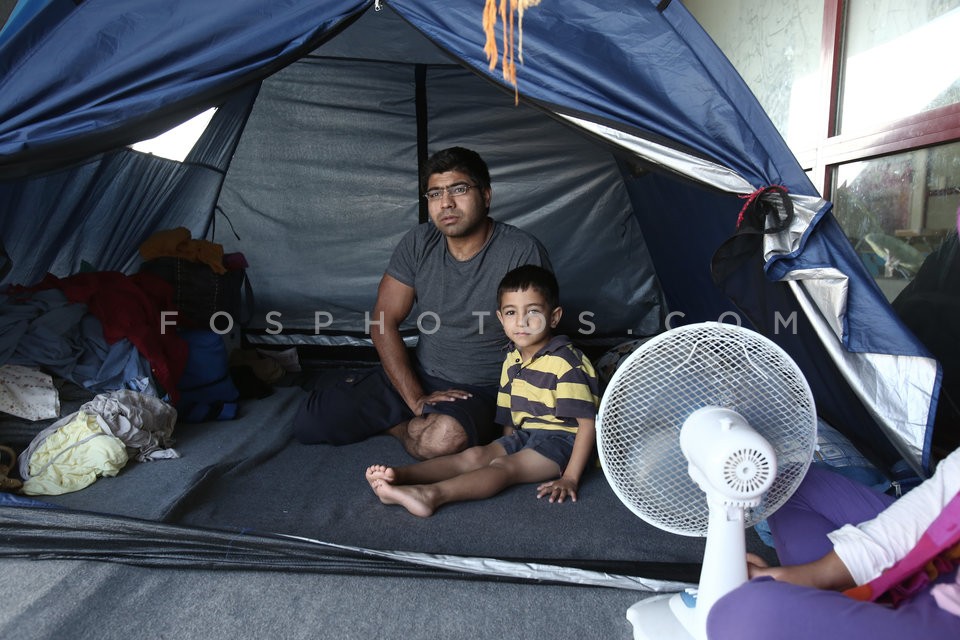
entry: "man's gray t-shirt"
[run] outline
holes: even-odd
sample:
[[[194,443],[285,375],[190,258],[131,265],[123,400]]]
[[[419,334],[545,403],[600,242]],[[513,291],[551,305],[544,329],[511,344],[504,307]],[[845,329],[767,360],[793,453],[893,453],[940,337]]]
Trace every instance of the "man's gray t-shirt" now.
[[[445,238],[432,223],[424,223],[407,233],[396,248],[386,271],[388,275],[416,290],[415,306],[409,319],[419,324],[417,358],[427,374],[455,383],[483,386],[497,385],[509,342],[496,316],[497,305],[496,294],[499,282],[508,271],[525,264],[536,264],[552,269],[546,250],[533,236],[511,225],[495,221],[491,237],[477,255],[465,261],[458,261],[448,252]]]

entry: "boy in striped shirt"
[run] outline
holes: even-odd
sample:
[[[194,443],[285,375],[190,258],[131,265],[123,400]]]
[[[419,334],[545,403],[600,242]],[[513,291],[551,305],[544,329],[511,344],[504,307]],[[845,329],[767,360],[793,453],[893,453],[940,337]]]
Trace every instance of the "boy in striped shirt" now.
[[[510,271],[499,284],[497,315],[514,346],[503,365],[498,396],[497,422],[503,426],[503,436],[490,444],[472,447],[462,452],[399,467],[372,465],[366,471],[366,478],[383,504],[399,504],[416,516],[427,517],[445,503],[492,497],[511,485],[538,482],[537,498],[548,497],[550,502],[576,501],[580,478],[592,454],[595,442],[595,419],[599,396],[597,374],[588,359],[564,336],[552,334],[562,315],[556,278],[549,270],[531,264]]]

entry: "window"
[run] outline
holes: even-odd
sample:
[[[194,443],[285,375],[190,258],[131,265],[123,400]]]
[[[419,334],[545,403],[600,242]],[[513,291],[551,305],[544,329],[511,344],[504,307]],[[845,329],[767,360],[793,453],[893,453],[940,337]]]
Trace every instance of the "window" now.
[[[910,281],[920,263],[948,233],[956,233],[960,188],[960,0],[786,0],[778,4],[757,0],[685,0],[684,4],[711,35],[745,79],[823,195],[834,202],[834,213],[848,237],[890,300]]]
[[[683,2],[724,52],[750,87],[778,129],[793,149],[805,146],[817,132],[817,122],[809,107],[811,98],[816,99],[821,82],[820,49],[823,15],[822,0],[786,0],[776,3],[765,0],[700,0]]]
[[[948,234],[956,232],[957,205],[960,200],[960,142],[872,159],[842,164],[835,168],[833,194],[836,216],[858,253],[889,299],[893,299],[914,276],[927,255],[937,248]]]
[[[960,30],[960,0],[927,0],[905,3],[900,0],[849,0],[843,51],[843,78],[840,114],[840,128],[843,133],[870,130],[889,122],[960,101],[960,48],[956,42]]]
[[[183,162],[206,128],[217,109],[212,108],[154,138],[136,143],[129,146],[134,150],[155,155],[166,158]]]

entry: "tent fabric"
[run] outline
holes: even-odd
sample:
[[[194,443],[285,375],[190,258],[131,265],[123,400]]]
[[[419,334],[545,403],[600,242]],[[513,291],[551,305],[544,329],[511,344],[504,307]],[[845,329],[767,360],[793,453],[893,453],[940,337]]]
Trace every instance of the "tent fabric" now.
[[[20,284],[39,282],[47,272],[67,275],[77,272],[84,261],[99,270],[133,272],[141,260],[136,248],[158,229],[186,226],[197,237],[205,237],[211,223],[210,217],[226,171],[256,94],[257,85],[236,91],[219,109],[183,164],[124,148],[98,155],[77,165],[31,176],[21,180],[0,182],[0,214],[4,229],[3,242],[17,259],[15,276]]]
[[[611,7],[602,0],[591,0],[573,5],[547,4],[525,13],[523,29],[523,64],[518,67],[518,80],[523,96],[545,105],[562,106],[562,112],[621,127],[634,134],[679,145],[729,167],[753,185],[786,184],[799,193],[814,194],[814,188],[745,84],[732,68],[725,56],[679,2],[670,3],[661,13],[658,2],[632,2]],[[456,3],[437,13],[429,1],[390,3],[391,7],[430,39],[480,73],[499,81],[499,70],[489,71],[485,58],[476,54],[478,17],[473,3]],[[610,55],[608,43],[630,42],[629,55]],[[576,42],[579,51],[572,57],[570,43]]]
[[[23,28],[36,16],[41,13],[45,13],[43,22],[53,24],[59,19],[55,17],[55,11],[62,15],[72,10],[75,4],[70,0],[21,0],[16,3],[6,21],[0,28],[0,43]]]
[[[457,575],[494,575],[501,580],[524,583],[589,585],[620,588],[654,593],[676,591],[692,584],[697,578],[696,565],[684,566],[679,572],[673,567],[669,574],[687,576],[687,580],[657,578],[658,573],[668,574],[664,566],[653,563],[636,563],[637,575],[604,573],[599,569],[530,563],[465,556],[441,556],[390,550],[381,550],[331,543],[309,538],[248,531],[240,532],[166,524],[119,516],[67,511],[48,505],[25,508],[3,505],[1,509],[0,530],[10,545],[0,550],[0,557],[98,559],[154,568],[241,569],[334,573],[380,577],[391,576],[448,579]],[[64,533],[64,521],[69,521],[69,539]]]
[[[925,472],[939,373],[935,360],[892,313],[798,163],[733,68],[679,2],[640,1],[612,6],[600,0],[542,5],[526,13],[518,92],[524,107],[503,125],[482,119],[497,97],[509,105],[513,92],[483,56],[480,8],[471,2],[448,2],[441,11],[429,0],[236,2],[212,12],[191,1],[88,0],[67,11],[53,2],[8,33],[0,48],[0,177],[5,177],[4,243],[15,266],[8,278],[20,278],[25,247],[12,248],[7,222],[50,209],[50,199],[20,191],[38,172],[64,167],[57,199],[82,200],[87,189],[70,190],[75,175],[100,173],[99,190],[130,163],[152,165],[155,159],[129,158],[116,147],[155,134],[190,115],[226,100],[239,87],[262,80],[271,92],[312,64],[329,76],[315,82],[330,99],[314,120],[330,125],[311,137],[331,161],[299,181],[319,180],[330,187],[330,195],[295,211],[251,205],[237,183],[259,198],[281,197],[279,190],[244,179],[231,180],[231,171],[244,169],[246,136],[240,139],[218,202],[229,220],[268,240],[312,242],[286,233],[315,228],[314,249],[358,267],[324,272],[330,262],[310,264],[322,286],[314,293],[300,280],[306,250],[288,252],[285,264],[261,262],[267,282],[290,285],[283,298],[304,297],[297,321],[311,331],[302,308],[347,314],[354,330],[370,302],[371,288],[400,229],[415,221],[415,164],[425,151],[454,143],[480,147],[503,184],[497,200],[510,204],[494,214],[544,235],[566,289],[575,292],[574,310],[608,313],[599,333],[622,338],[647,331],[650,318],[682,310],[689,322],[715,319],[733,306],[709,282],[709,255],[734,230],[742,196],[771,185],[784,186],[795,205],[796,225],[764,239],[765,273],[761,290],[740,299],[738,310],[748,317],[799,311],[811,326],[795,339],[772,335],[799,358],[815,335],[833,365],[808,372],[818,403],[825,413],[858,415],[838,428],[873,446],[886,467],[902,456],[920,473]],[[568,132],[583,131],[609,157],[584,175],[560,162],[579,155],[573,142],[538,135],[544,126],[527,111],[564,124]],[[46,263],[76,268],[80,255],[64,255],[55,248],[76,233],[89,237],[80,218],[68,211],[33,237]],[[172,218],[142,219],[138,199],[127,192],[99,200],[95,220],[106,212],[153,227]],[[346,228],[377,229],[375,237],[361,239],[368,261],[356,258],[362,232],[317,244],[328,221],[340,215]],[[381,39],[394,45],[418,36],[411,58],[386,60],[375,51]],[[209,229],[216,203],[187,200],[195,218],[188,228]],[[591,241],[591,234],[616,225],[625,232],[616,252]],[[358,87],[344,80],[361,67],[369,68],[369,90],[356,94],[359,107],[347,100]],[[335,43],[354,29],[375,53],[362,55]],[[540,218],[538,211],[559,183],[568,205]],[[368,199],[349,179],[375,173],[382,184]],[[123,232],[109,243],[132,256],[136,234]],[[160,187],[171,212],[184,205],[169,183]],[[766,292],[781,288],[790,283],[781,308],[769,307]],[[906,369],[915,396],[898,403]],[[449,104],[429,92],[431,85],[446,86]],[[847,409],[851,397],[837,388],[852,387],[858,408]],[[681,289],[665,282],[686,280],[699,286]],[[294,156],[307,166],[318,162],[315,156]],[[604,257],[581,268],[580,257]],[[379,206],[377,221],[363,217]],[[258,120],[257,101],[247,124]],[[486,80],[468,88],[467,78]],[[218,191],[216,174],[207,188]],[[353,122],[363,134],[349,135]]]
[[[200,111],[250,79],[263,75],[316,45],[320,37],[363,7],[356,0],[326,1],[321,6],[305,0],[272,3],[244,0],[213,12],[201,3],[134,0],[120,4],[105,2],[83,2],[64,15],[58,3],[48,5],[5,41],[0,71],[5,98],[0,109],[0,173],[49,166],[50,158],[60,155],[59,162],[75,159],[158,134]],[[77,38],[77,34],[97,33],[97,38]],[[15,99],[6,89],[15,86]]]
[[[218,205],[240,238],[286,238],[286,250],[298,257],[296,271],[274,259],[271,243],[243,243],[243,249],[258,279],[271,284],[257,289],[260,309],[282,312],[273,318],[287,330],[301,330],[312,339],[315,313],[322,312],[323,331],[365,332],[377,284],[399,239],[418,221],[416,126],[416,66],[322,57],[325,47],[265,80],[227,175]],[[493,87],[475,85],[476,77],[461,68],[445,64],[424,70],[428,125],[433,148],[456,145],[465,131],[471,131],[471,146],[482,149],[491,167],[493,190],[492,217],[530,231],[545,244],[563,284],[564,330],[579,335],[588,330],[599,337],[632,332],[643,336],[656,331],[663,311],[646,247],[616,163],[608,153],[533,108],[516,108]],[[516,130],[539,132],[523,142],[522,153],[511,151]],[[305,138],[312,141],[309,155],[287,152]],[[261,311],[252,326],[263,329],[269,324]],[[377,235],[357,234],[356,229],[376,226]],[[371,158],[378,158],[373,176],[367,168]],[[420,310],[415,310],[408,325],[412,329]],[[477,114],[476,103],[490,105]],[[372,132],[358,138],[356,129]]]
[[[370,2],[290,0],[265,5],[257,0],[244,0],[211,12],[189,1],[160,3],[150,0],[125,0],[122,4],[86,1],[61,18],[42,46],[53,49],[67,47],[76,33],[96,32],[101,36],[70,60],[81,68],[83,82],[69,82],[70,91],[49,92],[76,73],[59,58],[41,70],[33,63],[31,29],[12,34],[0,63],[1,88],[16,87],[17,92],[2,91],[0,103],[0,168],[7,168],[93,132],[106,139],[105,132],[201,95],[224,91],[253,70],[290,58],[304,42],[314,42],[345,20],[370,6]],[[757,102],[718,49],[679,3],[672,3],[662,14],[652,2],[635,2],[611,9],[600,0],[593,0],[570,7],[549,5],[530,12],[524,26],[524,61],[519,75],[526,98],[598,120],[627,126],[652,138],[673,141],[730,167],[752,185],[784,184],[801,193],[816,193]],[[429,0],[392,1],[389,6],[441,48],[483,75],[499,81],[478,50],[479,9],[471,2],[449,3],[440,13]],[[630,56],[610,56],[603,42],[634,42]],[[185,27],[161,39],[156,37],[158,27],[172,20]],[[576,42],[582,58],[572,59],[569,42]],[[690,51],[698,55],[664,56],[671,51]],[[624,78],[643,78],[646,82],[624,82]]]

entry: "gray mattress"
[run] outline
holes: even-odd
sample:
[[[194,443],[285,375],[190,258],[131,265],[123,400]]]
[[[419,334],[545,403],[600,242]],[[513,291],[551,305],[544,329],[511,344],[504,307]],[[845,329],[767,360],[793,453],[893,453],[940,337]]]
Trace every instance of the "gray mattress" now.
[[[643,522],[618,500],[598,467],[590,469],[583,480],[578,503],[553,504],[536,498],[533,486],[515,486],[489,500],[448,505],[428,519],[417,518],[399,507],[380,504],[364,478],[364,469],[372,463],[403,464],[413,461],[395,439],[384,435],[350,446],[302,445],[291,438],[291,419],[306,392],[298,386],[278,387],[268,399],[243,401],[238,420],[178,425],[175,434],[179,459],[129,463],[116,477],[100,479],[82,491],[39,499],[60,509],[43,511],[41,524],[23,519],[21,507],[0,507],[8,534],[5,556],[109,558],[109,554],[91,544],[84,530],[132,531],[170,542],[169,563],[176,564],[176,541],[190,539],[199,531],[203,545],[223,546],[243,537],[248,568],[276,566],[267,552],[259,559],[255,549],[310,541],[324,549],[349,548],[354,555],[370,551],[391,552],[393,558],[432,556],[469,560],[492,559],[670,581],[696,581],[704,540],[670,534]],[[163,564],[163,554],[139,553],[118,533],[117,556],[125,562],[153,566]],[[41,528],[52,539],[32,549],[22,536],[24,530]],[[748,548],[774,559],[752,530],[747,530]],[[330,570],[330,566],[305,559],[300,569]],[[283,552],[307,558],[295,545]],[[196,558],[196,547],[189,548],[183,558]],[[215,568],[215,554],[202,555]],[[62,509],[70,510],[72,521]]]

